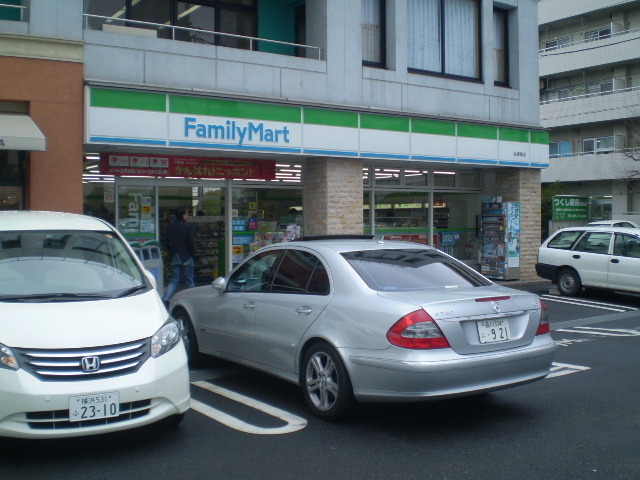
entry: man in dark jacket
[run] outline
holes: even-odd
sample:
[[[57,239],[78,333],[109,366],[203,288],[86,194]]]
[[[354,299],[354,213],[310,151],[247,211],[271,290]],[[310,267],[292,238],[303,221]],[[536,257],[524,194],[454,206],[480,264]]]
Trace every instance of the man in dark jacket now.
[[[179,283],[183,280],[187,288],[194,288],[194,282],[195,233],[195,226],[187,221],[189,215],[186,207],[178,207],[176,210],[176,221],[168,225],[164,241],[165,246],[168,250],[172,275],[168,286],[163,298],[164,302],[168,303],[177,290]]]

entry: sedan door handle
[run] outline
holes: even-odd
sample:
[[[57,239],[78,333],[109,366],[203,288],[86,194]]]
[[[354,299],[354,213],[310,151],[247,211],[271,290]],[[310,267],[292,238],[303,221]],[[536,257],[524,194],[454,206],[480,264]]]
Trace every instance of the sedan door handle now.
[[[254,309],[256,305],[256,303],[252,301],[251,301],[244,303],[243,307],[247,309]]]
[[[611,259],[611,263],[619,263],[620,261],[619,259],[615,258],[613,259]]]
[[[575,254],[577,255],[573,255],[573,258],[576,259],[580,259],[581,257],[582,256]]]
[[[307,306],[301,306],[296,309],[296,313],[299,314],[309,315],[312,311],[311,307]]]

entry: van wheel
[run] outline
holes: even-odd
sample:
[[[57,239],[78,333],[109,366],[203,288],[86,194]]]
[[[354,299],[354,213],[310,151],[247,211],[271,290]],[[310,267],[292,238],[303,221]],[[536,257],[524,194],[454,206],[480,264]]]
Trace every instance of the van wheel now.
[[[581,280],[579,274],[575,270],[569,269],[564,269],[558,274],[557,283],[558,289],[561,294],[567,296],[575,296],[579,294],[582,288]]]

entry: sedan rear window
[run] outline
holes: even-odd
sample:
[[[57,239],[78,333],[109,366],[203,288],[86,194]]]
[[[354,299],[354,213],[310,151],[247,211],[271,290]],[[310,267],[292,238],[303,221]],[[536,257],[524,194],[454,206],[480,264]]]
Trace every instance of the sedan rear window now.
[[[405,291],[452,287],[475,287],[491,285],[489,281],[465,265],[436,251],[420,249],[382,249],[378,250],[346,252],[342,255],[363,279],[371,289],[378,291]]]

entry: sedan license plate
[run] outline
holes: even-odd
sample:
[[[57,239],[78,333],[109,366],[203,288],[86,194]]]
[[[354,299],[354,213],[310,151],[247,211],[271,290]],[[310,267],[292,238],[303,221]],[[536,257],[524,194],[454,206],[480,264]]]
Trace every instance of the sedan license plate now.
[[[477,325],[480,343],[492,343],[506,341],[510,339],[510,334],[508,322],[507,320],[484,320],[476,322]]]
[[[115,417],[119,415],[119,394],[117,393],[107,393],[91,395],[77,396],[69,397],[69,422],[75,422],[107,418],[111,417]]]

